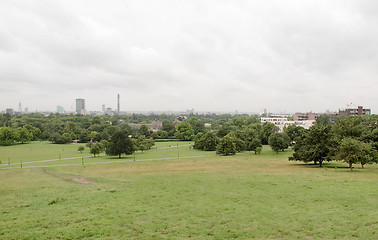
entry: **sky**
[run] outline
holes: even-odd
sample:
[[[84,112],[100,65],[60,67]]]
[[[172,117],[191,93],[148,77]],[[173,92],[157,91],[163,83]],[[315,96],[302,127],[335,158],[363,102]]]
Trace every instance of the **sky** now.
[[[0,2],[0,112],[10,107],[17,111],[19,102],[30,111],[55,111],[58,104],[68,111],[75,110],[75,98],[85,98],[88,111],[100,111],[103,103],[107,107],[116,108],[117,94],[121,94],[121,111],[183,111],[190,109],[212,112],[260,112],[263,108],[270,112],[281,113],[337,111],[351,103],[373,109],[372,113],[378,113],[378,1],[374,0],[285,0],[237,0],[96,0],[14,0]]]

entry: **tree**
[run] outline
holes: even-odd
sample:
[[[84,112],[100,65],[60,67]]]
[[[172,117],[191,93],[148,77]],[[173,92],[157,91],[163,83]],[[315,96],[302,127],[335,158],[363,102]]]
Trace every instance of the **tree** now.
[[[202,150],[207,151],[215,151],[217,147],[219,140],[217,136],[216,136],[214,132],[208,132],[204,134],[201,133],[197,134],[193,148]]]
[[[175,131],[175,127],[171,121],[165,119],[165,120],[162,121],[162,130],[167,132],[169,135],[170,136],[174,136]]]
[[[192,128],[188,123],[184,122],[180,122],[177,126],[177,128],[176,137],[181,140],[186,140],[184,141],[192,140],[194,136],[194,132]]]
[[[262,148],[262,144],[260,139],[256,137],[255,138],[254,137],[250,143],[249,142],[248,149],[250,151],[254,151],[255,153],[256,154],[261,152]]]
[[[78,147],[78,151],[82,154],[82,153],[85,149],[86,148],[82,145]]]
[[[268,142],[273,151],[275,151],[277,154],[279,150],[283,151],[287,148],[288,148],[290,141],[289,137],[284,133],[272,133],[269,138]]]
[[[316,120],[317,125],[318,124],[325,125],[331,125],[332,122],[331,121],[330,115],[324,114],[319,116],[318,116]]]
[[[234,139],[235,146],[236,148],[235,150],[238,152],[240,152],[246,149],[246,145],[244,141],[235,134],[235,132],[231,132],[225,136],[228,136]]]
[[[111,156],[115,156],[118,155],[120,159],[122,154],[131,154],[134,152],[134,148],[131,140],[128,136],[127,132],[121,131],[118,131],[114,132],[110,139],[110,140],[106,149],[106,154]]]
[[[246,122],[245,121],[243,118],[239,117],[235,117],[234,119],[233,117],[233,125],[239,128],[243,128],[241,127],[244,126]]]
[[[352,172],[353,168],[352,165],[355,164],[360,163],[362,167],[366,164],[377,162],[376,153],[373,149],[371,145],[372,144],[362,142],[358,140],[354,139],[350,137],[347,137],[343,139],[338,147],[336,154],[336,160],[343,161],[349,164],[349,167]]]
[[[137,140],[134,141],[134,148],[142,151],[142,154],[144,150],[147,150],[151,148],[155,143],[153,139],[147,139],[143,136],[139,136]]]
[[[317,165],[318,161],[321,168],[323,161],[331,161],[330,155],[331,145],[330,143],[332,134],[331,133],[331,125],[326,125],[316,124],[311,126],[308,132],[307,132],[302,136],[297,139],[296,143],[293,147],[294,151],[293,155],[289,157],[289,161],[293,161],[313,162]]]
[[[90,153],[94,155],[95,158],[97,154],[98,155],[102,152],[104,151],[104,146],[100,143],[94,143],[96,144],[91,144],[90,147]]]
[[[143,136],[148,137],[150,136],[150,132],[148,128],[145,124],[142,124],[139,129],[138,132],[139,134]]]
[[[228,155],[235,154],[236,152],[236,148],[235,139],[229,136],[224,136],[226,137],[221,138],[218,145],[217,144],[216,153],[219,154],[224,155]]]
[[[271,134],[276,133],[278,132],[279,128],[272,123],[270,122],[265,122],[262,127],[261,134],[261,140],[262,144],[268,144],[268,141]]]
[[[195,135],[199,133],[200,132],[205,132],[206,130],[204,124],[199,121],[196,117],[192,117],[191,119],[190,117],[189,123],[190,125],[193,129]]]
[[[293,125],[289,125],[289,126],[284,128],[284,132],[289,136],[291,143],[295,143],[299,137],[302,137],[306,131],[306,129],[300,126]]]
[[[9,127],[0,127],[0,145],[6,145],[6,146],[14,144],[15,138],[16,138],[16,134],[13,128]]]
[[[18,129],[17,127],[16,136],[16,140],[17,142],[21,142],[23,144],[25,142],[30,142],[33,136],[32,133],[30,133],[28,129],[24,127],[19,127]]]

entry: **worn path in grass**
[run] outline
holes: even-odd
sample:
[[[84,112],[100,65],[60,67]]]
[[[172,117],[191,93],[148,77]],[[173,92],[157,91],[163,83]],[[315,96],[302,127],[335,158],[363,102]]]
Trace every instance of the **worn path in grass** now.
[[[56,174],[53,174],[49,172],[44,169],[43,172],[45,173],[59,178],[72,180],[72,181],[80,183],[89,184],[99,184],[97,183],[92,181],[86,178],[76,178],[72,176]]]

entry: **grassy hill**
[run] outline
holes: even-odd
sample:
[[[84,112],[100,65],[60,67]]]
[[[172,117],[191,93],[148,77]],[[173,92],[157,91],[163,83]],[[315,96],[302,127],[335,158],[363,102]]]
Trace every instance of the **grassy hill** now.
[[[2,163],[0,171],[0,239],[7,239],[176,239],[228,239],[232,238],[247,239],[302,239],[306,238],[325,239],[376,239],[378,229],[378,165],[372,165],[350,172],[345,163],[326,163],[324,168],[288,161],[291,150],[276,155],[266,145],[260,155],[246,152],[231,156],[216,156],[214,152],[205,152],[194,150],[185,142],[157,143],[157,149],[120,159],[106,156],[84,158],[84,166],[76,145],[54,145],[42,142],[0,148],[0,154]],[[19,165],[21,159],[25,162],[57,159],[57,153],[61,153],[61,160],[24,164],[22,170]],[[8,165],[7,156],[18,156],[13,158],[15,165]],[[89,156],[88,151],[82,156]],[[68,164],[79,165],[56,166]],[[80,157],[75,159],[63,158]],[[102,164],[88,164],[98,162]]]

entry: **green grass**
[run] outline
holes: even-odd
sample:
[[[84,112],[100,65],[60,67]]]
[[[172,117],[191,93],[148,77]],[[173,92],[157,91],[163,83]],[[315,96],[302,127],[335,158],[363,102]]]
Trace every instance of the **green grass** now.
[[[336,239],[376,239],[378,232],[378,165],[371,165],[361,170],[358,165],[351,173],[344,163],[326,163],[324,168],[286,160],[291,153],[291,149],[276,155],[266,146],[261,154],[243,153],[232,156],[215,156],[215,152],[204,152],[193,150],[188,146],[177,148],[172,148],[136,153],[136,159],[154,159],[173,156],[169,159],[73,166],[0,170],[0,239],[186,239],[190,238],[199,239]],[[86,178],[99,184],[86,184],[72,181],[72,178]],[[113,161],[118,159],[106,157],[87,158],[86,161]],[[15,146],[0,148],[0,153],[11,148],[26,151],[29,144],[22,146]],[[72,154],[77,154],[77,146],[72,146]],[[181,156],[199,156],[203,157],[182,158]],[[34,143],[32,148],[44,143]],[[68,152],[69,145],[65,145],[65,152]],[[122,160],[133,160],[132,156]],[[176,158],[178,149],[181,157]],[[32,160],[39,159],[34,155]],[[48,145],[47,149],[56,145]],[[60,160],[64,162],[72,160]]]

